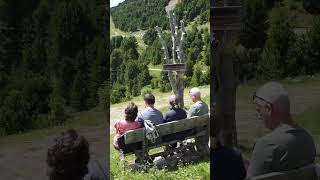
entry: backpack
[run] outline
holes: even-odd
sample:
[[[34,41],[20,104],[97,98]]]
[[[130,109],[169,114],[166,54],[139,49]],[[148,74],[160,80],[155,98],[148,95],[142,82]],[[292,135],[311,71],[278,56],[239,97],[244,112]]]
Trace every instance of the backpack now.
[[[155,143],[157,138],[159,137],[158,131],[157,130],[155,126],[152,121],[148,120],[144,120],[144,129],[146,138],[152,143]]]

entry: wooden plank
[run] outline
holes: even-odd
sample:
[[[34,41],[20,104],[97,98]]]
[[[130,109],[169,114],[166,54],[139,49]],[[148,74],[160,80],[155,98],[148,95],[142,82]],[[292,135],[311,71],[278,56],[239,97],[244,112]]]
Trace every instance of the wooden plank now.
[[[241,16],[242,11],[242,7],[240,6],[229,6],[225,7],[215,7],[211,8],[210,15],[211,29],[212,27],[213,31],[222,30],[240,30],[242,25],[241,20],[242,14]]]
[[[161,144],[153,144],[151,147],[149,144],[148,149],[153,149],[159,147],[165,146],[171,144],[179,142],[183,142],[181,141],[193,138],[200,137],[207,135],[207,133],[204,129],[203,131],[197,132],[196,134],[185,137],[183,140],[175,140],[164,142],[159,143]],[[132,152],[127,152],[124,154],[128,155],[134,153]]]
[[[197,117],[193,117],[182,120],[174,121],[162,124],[156,126],[160,137],[167,135],[191,129],[198,127],[201,127],[209,124],[209,114],[208,114],[201,116]],[[144,137],[143,133],[144,129],[140,127],[140,129],[128,131],[125,135],[125,144],[129,144],[133,143],[140,142],[142,141]]]
[[[275,172],[262,175],[247,179],[248,180],[305,180],[317,180],[317,175],[315,170],[315,166],[313,164],[301,168],[289,171],[283,172]]]
[[[224,6],[222,7],[212,7],[210,10],[211,13],[215,16],[240,16],[240,15],[242,12],[242,6]]]
[[[179,63],[175,64],[164,64],[163,66],[163,70],[166,71],[186,71],[186,65],[182,63],[177,64]]]

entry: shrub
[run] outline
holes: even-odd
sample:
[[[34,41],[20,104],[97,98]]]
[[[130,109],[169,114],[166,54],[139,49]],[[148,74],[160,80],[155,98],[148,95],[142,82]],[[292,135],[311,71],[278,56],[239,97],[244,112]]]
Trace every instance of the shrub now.
[[[151,93],[152,91],[151,87],[150,86],[146,86],[142,88],[141,91],[141,96],[145,97],[144,96],[148,93]]]

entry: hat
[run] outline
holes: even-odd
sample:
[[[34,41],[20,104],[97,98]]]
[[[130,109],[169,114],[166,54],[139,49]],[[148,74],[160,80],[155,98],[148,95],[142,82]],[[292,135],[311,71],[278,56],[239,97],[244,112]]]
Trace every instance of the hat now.
[[[195,87],[193,88],[189,91],[189,94],[192,96],[200,96],[201,95],[200,90],[199,88]]]

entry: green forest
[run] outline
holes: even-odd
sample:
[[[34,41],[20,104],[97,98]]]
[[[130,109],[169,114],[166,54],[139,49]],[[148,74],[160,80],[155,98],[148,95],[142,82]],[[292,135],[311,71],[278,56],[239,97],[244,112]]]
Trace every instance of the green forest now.
[[[276,0],[272,1],[250,0],[243,0],[243,27],[234,46],[230,49],[225,51],[233,57],[236,74],[240,83],[251,81],[270,80],[277,80],[304,75],[314,75],[320,73],[320,17],[312,15],[305,10],[304,0]]]
[[[107,75],[108,69],[107,50],[108,32],[106,24],[108,20],[105,1],[79,0],[29,0],[25,1],[11,0],[0,0],[0,135],[5,135],[22,132],[27,130],[57,125],[62,123],[68,118],[69,112],[83,111],[95,107],[100,103],[105,104],[103,95],[107,90]]]
[[[136,22],[135,25],[140,25],[137,28],[146,30],[143,36],[143,40],[147,47],[139,54],[137,48],[137,39],[133,36],[129,37],[115,36],[111,37],[111,48],[110,62],[111,80],[112,90],[110,98],[111,103],[118,103],[152,91],[152,89],[159,89],[161,93],[171,91],[171,87],[169,82],[167,73],[161,71],[157,74],[150,75],[149,67],[154,66],[161,65],[165,62],[164,55],[161,44],[154,27],[157,25],[165,24],[162,29],[164,32],[164,38],[167,43],[170,55],[172,44],[168,26],[169,21],[164,11],[166,4],[152,4],[156,1],[147,1],[152,6],[156,6],[163,11],[163,17],[158,15],[156,11],[147,6],[137,6],[141,1],[140,0],[132,1],[128,0],[111,10],[111,15],[117,28],[117,18],[125,20],[127,25],[131,22]],[[196,86],[209,84],[210,74],[209,68],[210,48],[210,37],[208,28],[198,28],[198,25],[208,22],[209,16],[209,2],[192,0],[184,3],[177,4],[176,9],[181,9],[178,11],[174,11],[177,15],[177,21],[193,22],[188,29],[186,33],[187,34],[183,45],[185,56],[185,62],[187,66],[187,70],[185,74],[185,86]],[[142,17],[147,13],[152,13],[150,21],[154,15],[157,20],[155,24],[143,24],[144,20]],[[134,14],[141,11],[146,12],[141,16],[135,17]],[[190,8],[199,3],[199,7],[191,10]],[[123,31],[130,31],[132,30],[124,28]],[[178,13],[179,11],[184,12],[181,16]],[[205,14],[205,18],[195,18],[200,17]],[[187,12],[188,8],[193,13]],[[206,3],[207,6],[200,6]],[[204,11],[203,7],[208,7]],[[122,27],[119,23],[118,28]]]
[[[169,2],[169,0],[159,0],[155,1],[143,0],[127,0],[111,9],[111,15],[113,19],[116,28],[125,31],[129,31],[133,32],[139,30],[146,30],[150,28],[154,28],[156,26],[162,27],[162,29],[169,29],[169,22],[165,11],[165,7]],[[177,19],[183,19],[185,23],[189,23],[199,16],[200,22],[208,22],[209,13],[210,9],[210,0],[190,0],[186,1],[182,0],[182,2],[177,4],[176,8],[174,10],[177,16]]]

